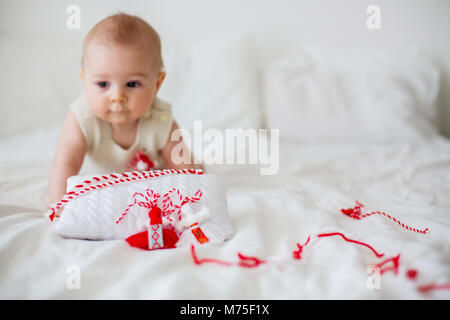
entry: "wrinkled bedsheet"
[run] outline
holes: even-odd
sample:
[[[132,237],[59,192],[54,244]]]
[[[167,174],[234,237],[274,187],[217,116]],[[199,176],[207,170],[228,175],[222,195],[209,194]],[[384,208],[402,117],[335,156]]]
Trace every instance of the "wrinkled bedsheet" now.
[[[450,141],[438,137],[426,143],[386,145],[303,145],[282,141],[280,147],[280,169],[277,175],[261,176],[257,165],[240,166],[236,165],[208,166],[207,171],[221,176],[225,182],[230,217],[235,230],[235,236],[221,245],[196,247],[197,258],[212,258],[235,263],[231,266],[212,263],[195,264],[189,248],[183,248],[148,252],[129,247],[125,241],[88,241],[62,238],[54,230],[54,225],[43,217],[48,205],[47,191],[48,176],[59,128],[55,126],[33,130],[19,135],[1,137],[0,145],[0,298],[7,299],[437,299],[450,299],[450,290],[436,290],[421,292],[416,288],[433,283],[450,283]],[[349,238],[368,243],[387,258],[400,254],[398,273],[387,271],[381,275],[378,289],[368,286],[368,279],[374,275],[368,272],[368,266],[382,262],[368,248],[344,241],[341,237],[314,238],[320,232],[340,232]],[[420,230],[428,226],[430,232],[424,235],[408,231],[378,214],[362,220],[354,220],[341,213],[339,209],[353,206],[356,199],[369,210],[381,210]],[[239,267],[237,253],[261,259],[264,263],[254,268]],[[306,241],[310,234],[315,240],[302,249],[301,259],[293,259],[293,251]],[[79,271],[79,288],[70,285],[74,269]],[[405,275],[410,268],[419,271],[414,281]]]

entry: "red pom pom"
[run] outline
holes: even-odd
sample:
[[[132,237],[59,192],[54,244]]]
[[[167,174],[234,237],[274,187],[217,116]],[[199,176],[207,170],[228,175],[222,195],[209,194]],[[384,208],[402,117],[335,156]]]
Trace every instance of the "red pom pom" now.
[[[176,246],[177,241],[178,243],[179,238],[175,231],[171,229],[164,228],[163,230],[163,234],[164,248],[175,248]]]
[[[152,225],[155,224],[162,224],[161,211],[161,209],[155,206],[153,206],[151,210],[149,212],[150,222]]]
[[[148,231],[142,231],[144,232],[137,233],[132,235],[126,239],[125,239],[131,247],[134,247],[146,250],[149,250],[148,239]]]

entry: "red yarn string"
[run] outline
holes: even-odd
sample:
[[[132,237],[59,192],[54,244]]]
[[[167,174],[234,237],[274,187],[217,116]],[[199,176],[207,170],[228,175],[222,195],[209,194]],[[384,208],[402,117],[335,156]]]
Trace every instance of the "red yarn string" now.
[[[139,206],[146,207],[144,208],[150,209],[154,206],[155,206],[154,202],[152,200],[153,196],[152,198],[150,195],[147,190],[147,193],[150,197],[150,199],[142,193],[136,192],[133,195],[134,201],[130,204],[127,207],[121,215],[116,222],[117,225],[128,213],[131,208],[132,207],[137,204]],[[138,196],[142,197],[147,201],[139,201],[138,203],[137,198]]]
[[[231,266],[235,265],[248,268],[252,268],[257,267],[262,264],[267,262],[256,257],[249,257],[245,256],[240,253],[237,254],[240,260],[240,261],[236,263],[224,261],[216,259],[208,258],[199,259],[196,254],[194,244],[191,247],[191,253],[195,264],[200,265],[206,263],[214,263],[226,266]],[[397,256],[391,257],[384,260],[377,264],[380,269],[380,274],[384,274],[385,272],[392,271],[397,275],[399,267],[400,253]],[[345,241],[368,247],[377,257],[383,257],[384,253],[379,253],[371,246],[366,243],[347,238],[344,234],[337,232],[333,233],[326,233],[318,234],[317,237],[324,237],[340,235]],[[450,283],[438,284],[433,283],[431,284],[417,287],[417,290],[424,293],[434,290],[450,290]],[[309,243],[311,236],[308,236],[307,240],[303,245],[297,244],[298,249],[293,252],[293,259],[301,259],[302,249]],[[417,270],[411,269],[407,271],[407,275],[411,280],[415,280],[418,274]],[[386,267],[388,263],[392,263],[391,266]]]
[[[248,268],[252,268],[257,267],[261,264],[265,263],[265,261],[260,259],[256,257],[253,257],[245,256],[240,253],[237,254],[240,260],[238,263],[239,266]]]
[[[300,245],[301,244],[297,243],[298,250],[295,250],[293,253],[293,258],[296,259],[301,259],[301,255],[303,248],[304,247],[309,243],[310,239],[311,236],[308,236],[308,238],[306,242],[304,243],[306,244]]]
[[[386,272],[389,271],[393,270],[395,274],[399,274],[398,273],[400,254],[397,255],[397,256],[386,259],[378,264],[377,265],[380,269],[380,273],[381,275]],[[382,267],[384,264],[391,262],[392,262],[393,265],[389,267],[383,268]]]
[[[175,211],[175,207],[179,210],[177,214],[180,221],[181,219],[181,207],[188,202],[194,203],[201,199],[202,193],[200,189],[195,193],[194,197],[190,197],[186,196],[185,199],[189,199],[178,206],[173,206],[171,201],[169,202],[171,192],[177,192],[182,200],[181,192],[178,189],[174,188],[173,189],[161,196],[161,194],[155,192],[151,189],[146,189],[146,195],[139,192],[136,192],[133,194],[134,202],[130,203],[121,215],[116,221],[116,225],[128,214],[130,209],[136,204],[140,206],[145,207],[149,209],[157,205],[158,199],[162,198],[162,204],[163,216],[168,218],[171,222],[169,215]],[[137,200],[139,196],[145,199],[145,201],[139,201]]]
[[[234,264],[230,262],[223,261],[216,259],[207,258],[199,259],[196,254],[194,245],[191,245],[191,254],[195,264],[198,265],[200,265],[206,263],[215,263],[223,265],[230,266]]]
[[[262,264],[266,263],[267,262],[256,257],[254,257],[246,256],[240,253],[237,253],[237,255],[240,260],[240,261],[236,263],[219,260],[218,259],[208,258],[199,259],[196,254],[194,245],[191,245],[191,254],[195,264],[200,265],[206,263],[216,263],[221,265],[230,266],[235,265],[246,268],[255,268]]]
[[[337,232],[333,233],[331,233],[319,234],[318,237],[323,237],[334,236],[338,235],[342,237],[345,241],[354,243],[368,247],[377,257],[383,257],[384,255],[384,253],[379,253],[371,246],[365,243],[347,238],[346,236],[341,233]]]
[[[255,267],[267,262],[256,257],[249,257],[239,253],[238,254],[240,261],[236,264],[242,267],[246,267],[250,268]],[[378,253],[373,247],[365,243],[347,238],[346,236],[341,233],[335,232],[337,233],[327,233],[319,234],[318,237],[324,237],[340,235],[345,241],[365,246],[372,250],[373,253],[378,257],[384,256],[384,252],[383,254]],[[198,259],[196,254],[194,245],[192,245],[191,250],[192,256],[195,264],[199,265],[205,263],[216,263],[229,266],[233,265],[233,263],[219,260],[215,259]],[[293,251],[293,259],[301,259],[301,255],[303,248],[309,243],[311,236],[309,236],[307,240],[303,245],[297,244],[298,250]],[[398,267],[398,263],[399,255],[396,257],[387,259],[379,264],[379,267],[390,261],[394,261],[395,271]],[[391,270],[388,268],[383,271]]]
[[[434,290],[450,290],[450,283],[438,284],[433,283],[431,284],[417,287],[418,291],[426,293],[424,292],[426,292]]]

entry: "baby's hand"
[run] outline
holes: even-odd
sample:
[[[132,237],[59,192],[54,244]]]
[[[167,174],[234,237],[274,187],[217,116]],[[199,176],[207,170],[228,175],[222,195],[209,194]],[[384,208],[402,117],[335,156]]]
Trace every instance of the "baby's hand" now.
[[[194,160],[190,152],[188,147],[184,143],[181,135],[178,141],[172,141],[171,137],[173,132],[179,128],[178,124],[174,120],[172,126],[169,136],[168,140],[165,147],[161,151],[161,155],[164,161],[166,169],[203,169],[203,166],[200,164],[194,164]],[[182,158],[187,160],[186,162],[178,163],[180,161],[176,161],[172,157],[172,152],[175,147],[181,143],[182,145],[182,150],[183,154]]]

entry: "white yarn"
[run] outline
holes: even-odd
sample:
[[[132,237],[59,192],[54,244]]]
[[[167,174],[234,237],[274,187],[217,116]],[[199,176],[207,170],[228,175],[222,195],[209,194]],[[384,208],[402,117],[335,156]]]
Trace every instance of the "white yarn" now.
[[[181,212],[182,216],[181,224],[175,222],[174,227],[180,232],[186,229],[181,235],[193,234],[188,227],[197,221],[205,234],[214,243],[219,244],[233,235],[233,229],[228,216],[225,188],[221,180],[216,176],[209,174],[198,175],[178,174],[164,176],[117,185],[92,191],[71,201],[65,205],[60,218],[56,220],[55,229],[60,235],[71,238],[91,239],[100,240],[124,239],[131,235],[145,230],[148,225],[148,209],[137,205],[130,208],[127,215],[116,225],[117,220],[128,206],[134,202],[133,193],[138,192],[145,193],[148,188],[162,195],[175,188],[179,190],[182,195],[192,197],[200,189],[202,193],[200,200],[194,203],[189,203],[184,205]],[[68,179],[67,190],[71,190],[76,185],[93,176],[75,176]],[[163,216],[163,226],[171,223],[167,218]],[[176,247],[192,242],[183,240]],[[174,222],[178,221],[175,216],[171,216]]]
[[[195,214],[191,205],[186,205],[182,207],[181,211],[182,215],[182,219],[180,222],[184,227],[188,227],[193,224],[195,223],[199,223],[199,224],[206,220],[209,216],[209,210],[205,207],[201,207],[199,211]]]
[[[193,235],[191,231],[191,227],[194,223],[199,225],[194,226],[195,228],[199,227],[212,244],[218,244],[222,243],[225,239],[222,233],[219,229],[212,227],[208,227],[208,223],[204,223],[209,217],[209,211],[207,207],[201,207],[195,214],[192,205],[186,205],[182,207],[182,219],[177,223],[175,227],[178,232],[182,233],[178,242],[177,247],[187,246],[191,244],[197,244],[198,242],[194,235]]]
[[[144,171],[149,169],[148,166],[148,164],[141,160],[139,160],[136,165],[137,170]]]

